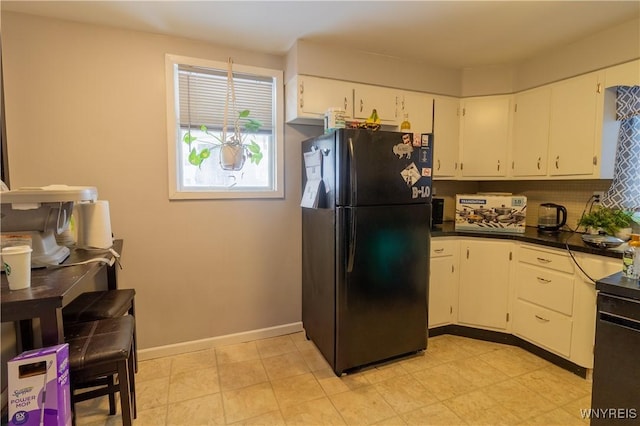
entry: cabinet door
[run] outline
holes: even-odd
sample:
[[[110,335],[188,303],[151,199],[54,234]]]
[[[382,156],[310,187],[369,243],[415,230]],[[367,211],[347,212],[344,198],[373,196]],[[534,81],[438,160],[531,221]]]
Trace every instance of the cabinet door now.
[[[398,120],[401,123],[404,119],[404,115],[406,114],[411,125],[411,131],[414,133],[431,133],[433,125],[433,96],[418,92],[402,92],[399,109]]]
[[[594,284],[583,272],[576,268],[575,290],[573,311],[574,331],[572,336],[570,360],[586,368],[593,368],[593,352],[595,335],[596,313],[596,292]],[[621,271],[621,261],[618,259],[580,253],[576,253],[576,260],[592,279],[597,280],[615,273]]]
[[[475,241],[465,240],[461,241],[460,262],[458,321],[461,324],[497,330],[505,330],[507,326],[510,256],[512,244],[484,239],[476,239]]]
[[[512,176],[544,176],[547,172],[547,152],[549,137],[549,124],[551,91],[549,87],[542,88],[520,93],[515,96],[515,101],[513,121],[512,162]]]
[[[434,146],[433,173],[435,178],[454,177],[458,175],[459,153],[460,106],[460,101],[456,98],[435,97],[434,114]]]
[[[461,169],[463,177],[506,177],[509,125],[510,97],[504,96],[491,96],[479,98],[469,98],[464,101],[462,123],[462,162]]]
[[[394,125],[399,124],[398,114],[399,94],[398,90],[383,87],[359,84],[354,84],[354,119],[363,120],[369,117],[375,108],[383,124]]]
[[[430,273],[428,297],[428,326],[431,328],[449,324],[456,322],[457,312],[458,268],[459,245],[457,241],[437,238],[431,240],[430,251]]]
[[[303,115],[310,116],[316,116],[322,119],[327,110],[332,107],[338,107],[343,108],[346,112],[345,118],[353,118],[352,98],[353,100],[352,84],[345,82],[335,80],[306,76],[301,76],[298,85],[298,106],[299,110]]]
[[[448,257],[432,258],[430,262],[430,272],[428,314],[429,321],[428,325],[430,328],[451,323],[451,318],[453,311],[451,296],[451,286],[452,276],[454,272],[453,257]]]
[[[574,175],[592,175],[594,171],[594,157],[596,140],[597,104],[600,97],[598,93],[598,76],[595,72],[583,76],[570,79],[551,85],[551,111],[548,168],[551,176]]]

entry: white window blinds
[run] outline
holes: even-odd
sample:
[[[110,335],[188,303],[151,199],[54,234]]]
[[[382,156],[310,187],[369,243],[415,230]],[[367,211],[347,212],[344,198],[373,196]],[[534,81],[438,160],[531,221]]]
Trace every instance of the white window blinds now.
[[[179,79],[179,112],[180,128],[199,128],[202,124],[211,129],[222,129],[224,117],[224,107],[227,96],[227,71],[183,65],[178,65]],[[262,125],[261,130],[270,131],[274,128],[273,117],[273,88],[274,82],[272,78],[238,73],[233,72],[236,101],[236,109],[235,113],[229,106],[228,128],[232,128],[238,112],[245,110],[250,110],[249,118],[260,121]]]

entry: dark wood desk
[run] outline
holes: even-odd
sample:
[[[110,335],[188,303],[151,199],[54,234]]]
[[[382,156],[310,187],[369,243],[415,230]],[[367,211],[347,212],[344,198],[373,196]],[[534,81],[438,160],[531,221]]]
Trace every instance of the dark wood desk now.
[[[64,337],[62,317],[62,308],[83,292],[94,290],[94,277],[99,273],[106,273],[107,288],[112,289],[117,288],[117,262],[110,266],[102,262],[92,262],[87,264],[62,267],[32,269],[31,274],[31,288],[9,291],[7,277],[2,273],[1,290],[1,321],[25,325],[31,328],[30,321],[35,318],[39,319],[43,346],[48,346],[64,343]],[[115,256],[108,250],[94,250],[72,249],[70,255],[62,264],[71,264],[84,261],[98,257],[103,257],[111,260]],[[118,254],[122,252],[123,240],[115,240],[113,248]],[[23,340],[23,349],[27,349],[29,342]]]

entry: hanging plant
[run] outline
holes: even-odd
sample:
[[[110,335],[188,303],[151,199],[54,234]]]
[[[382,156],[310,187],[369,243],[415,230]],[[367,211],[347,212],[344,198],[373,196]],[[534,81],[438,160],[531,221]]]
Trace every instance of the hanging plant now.
[[[219,149],[219,165],[224,170],[238,171],[242,169],[248,157],[251,163],[258,165],[263,157],[260,146],[251,136],[259,131],[262,125],[260,121],[250,118],[250,110],[246,109],[237,113],[235,92],[231,58],[229,58],[227,73],[227,91],[221,136],[212,132],[203,124],[199,129],[214,140],[206,140],[193,136],[190,128],[183,137],[183,142],[189,145],[189,153],[188,160],[190,164],[200,167],[202,163],[210,157],[213,150]],[[228,124],[229,108],[235,115],[233,126],[233,133],[228,135],[227,129]],[[191,144],[196,141],[209,145],[199,150]]]

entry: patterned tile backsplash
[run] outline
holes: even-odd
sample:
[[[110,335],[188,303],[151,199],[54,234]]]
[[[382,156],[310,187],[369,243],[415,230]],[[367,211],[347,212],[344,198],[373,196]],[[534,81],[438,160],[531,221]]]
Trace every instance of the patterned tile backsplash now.
[[[455,211],[455,194],[483,192],[507,192],[517,195],[525,195],[527,199],[527,226],[537,226],[538,207],[541,203],[550,202],[566,206],[568,213],[567,224],[571,229],[575,228],[588,200],[595,191],[605,192],[611,185],[612,180],[547,180],[539,181],[435,181],[433,185],[435,197],[445,199],[444,215],[444,221],[454,221]]]

